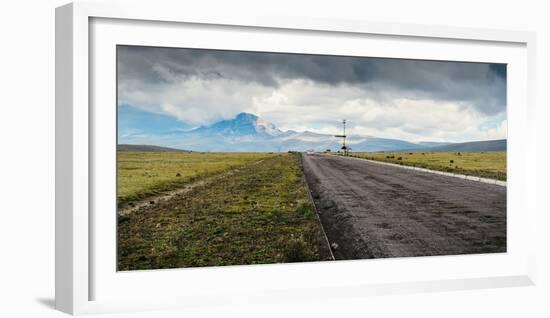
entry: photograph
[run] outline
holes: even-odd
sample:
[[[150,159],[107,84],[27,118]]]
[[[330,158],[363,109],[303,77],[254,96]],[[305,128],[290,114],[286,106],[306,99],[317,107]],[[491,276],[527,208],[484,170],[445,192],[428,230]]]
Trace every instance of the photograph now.
[[[325,262],[387,258],[503,253],[507,251],[507,65],[498,63],[404,59],[381,57],[122,45],[116,45],[116,119],[117,271],[306,262]]]

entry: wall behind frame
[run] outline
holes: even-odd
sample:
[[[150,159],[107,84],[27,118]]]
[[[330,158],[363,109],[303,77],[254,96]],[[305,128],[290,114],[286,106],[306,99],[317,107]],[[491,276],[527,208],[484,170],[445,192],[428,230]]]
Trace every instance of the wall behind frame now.
[[[65,317],[53,309],[54,253],[54,8],[68,2],[56,0],[7,1],[3,6],[0,33],[3,42],[0,55],[2,98],[0,133],[3,145],[0,165],[3,169],[0,184],[2,220],[0,234],[2,245],[2,263],[0,295],[2,302],[0,313],[7,317]],[[476,1],[470,0],[441,2],[433,0],[356,2],[348,0],[334,2],[274,0],[260,2],[236,0],[229,2],[189,1],[190,7],[198,6],[230,13],[245,10],[251,14],[255,12],[349,19],[367,19],[377,21],[450,25],[471,27],[531,30],[538,32],[537,52],[539,121],[539,145],[544,145],[544,139],[550,137],[550,126],[545,123],[545,118],[550,118],[550,109],[544,91],[550,84],[550,22],[543,2],[527,0],[507,4],[501,1]],[[259,306],[220,308],[187,312],[189,316],[199,315],[213,317],[225,316],[254,317],[260,313],[264,316],[279,317],[287,314],[306,316],[331,317],[366,313],[378,316],[440,317],[443,312],[447,317],[484,316],[515,317],[519,316],[544,317],[549,315],[546,295],[550,294],[550,276],[541,270],[537,287],[368,298],[324,303],[289,304],[284,306],[265,308]],[[537,156],[540,172],[539,200],[545,196],[543,181],[550,179],[550,171],[546,162],[550,156],[549,148],[539,147]],[[545,252],[540,255],[539,269],[550,268],[550,257],[546,243],[550,242],[550,232],[540,233],[539,250]],[[124,314],[116,317],[164,317],[181,316],[181,312],[162,312],[158,313]],[[550,225],[548,213],[539,217],[539,228]]]

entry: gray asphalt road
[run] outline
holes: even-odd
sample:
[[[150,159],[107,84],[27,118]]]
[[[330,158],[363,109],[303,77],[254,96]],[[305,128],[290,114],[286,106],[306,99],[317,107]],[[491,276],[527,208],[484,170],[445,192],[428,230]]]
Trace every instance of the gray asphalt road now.
[[[306,179],[319,212],[323,226],[331,243],[337,243],[339,247],[333,251],[337,259],[351,259],[483,253],[506,252],[506,187],[411,170],[331,155],[309,155],[303,154],[303,162]]]

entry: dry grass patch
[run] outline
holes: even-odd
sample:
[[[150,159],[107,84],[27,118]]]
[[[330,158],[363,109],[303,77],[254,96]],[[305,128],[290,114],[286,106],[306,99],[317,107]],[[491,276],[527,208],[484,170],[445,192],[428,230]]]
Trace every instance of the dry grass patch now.
[[[506,180],[506,152],[378,152],[370,153],[353,153],[352,155],[356,157],[398,164],[418,167],[435,170],[475,176],[500,180]]]
[[[323,260],[327,257],[327,249],[323,244],[320,227],[304,184],[302,168],[298,155],[288,154],[279,154],[266,159],[258,164],[247,165],[232,175],[194,189],[184,195],[177,196],[168,201],[143,208],[127,216],[119,217],[118,232],[118,270],[125,270],[252,264]]]

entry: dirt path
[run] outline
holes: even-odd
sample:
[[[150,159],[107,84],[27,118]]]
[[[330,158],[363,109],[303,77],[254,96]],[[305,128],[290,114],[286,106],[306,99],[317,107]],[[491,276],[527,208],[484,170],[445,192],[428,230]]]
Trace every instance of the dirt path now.
[[[506,187],[449,177],[330,155],[304,155],[303,161],[306,178],[314,200],[320,214],[321,220],[330,242],[338,244],[338,248],[333,251],[336,259],[348,259],[484,253],[506,252]]]
[[[197,181],[187,183],[170,191],[167,191],[159,195],[153,196],[137,201],[128,202],[123,204],[117,209],[117,213],[121,216],[125,216],[138,210],[158,203],[162,201],[167,201],[179,195],[187,193],[193,189],[200,186],[205,185],[232,175],[247,167],[245,166],[233,169],[218,174],[203,178]],[[254,165],[262,163],[265,159],[264,159],[251,163]]]
[[[196,183],[184,193],[174,193],[155,202],[141,207],[136,211],[118,217],[117,229],[117,269],[123,271],[128,270],[253,264],[266,264],[288,262],[317,261],[330,259],[330,249],[324,239],[320,225],[309,198],[309,193],[304,185],[303,171],[298,155],[284,154],[265,159],[259,164],[250,164],[214,179],[210,179],[201,185]]]

